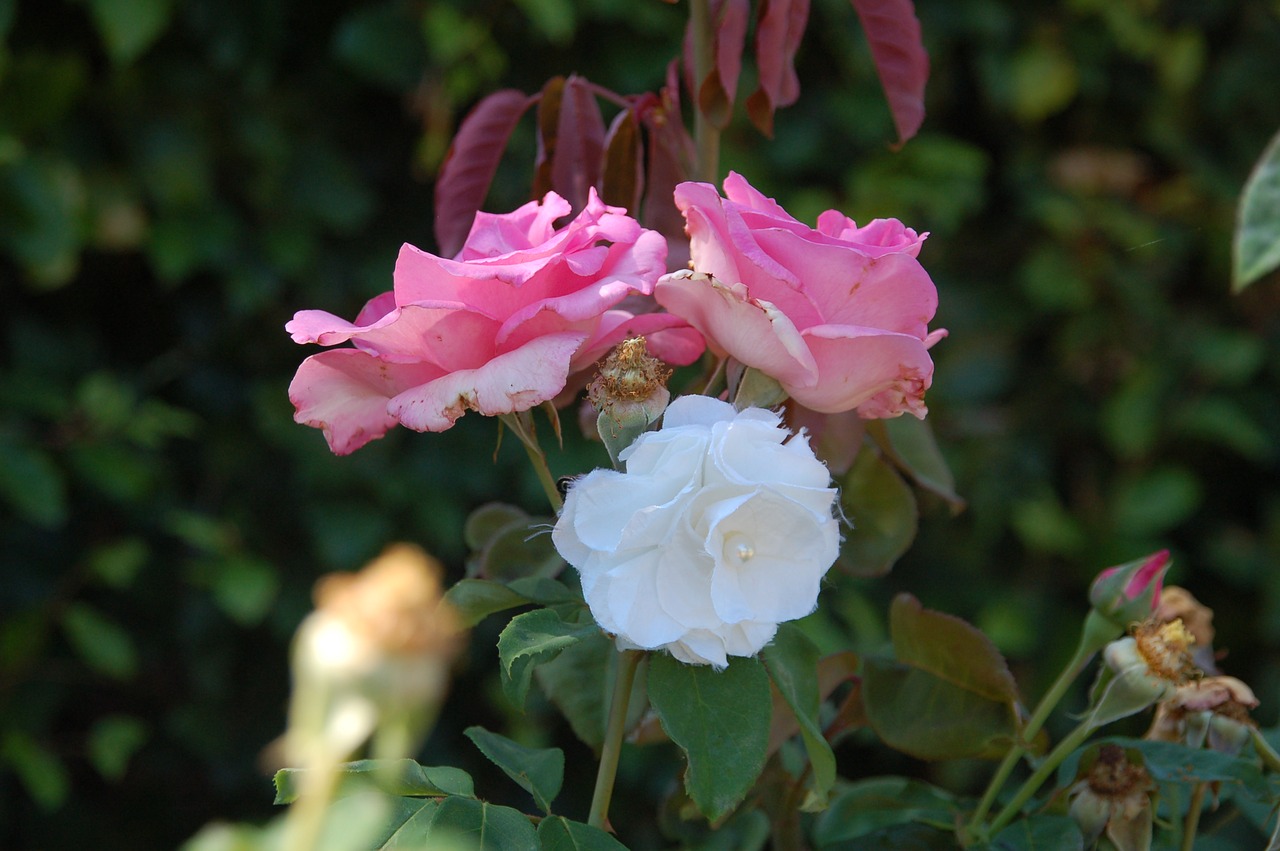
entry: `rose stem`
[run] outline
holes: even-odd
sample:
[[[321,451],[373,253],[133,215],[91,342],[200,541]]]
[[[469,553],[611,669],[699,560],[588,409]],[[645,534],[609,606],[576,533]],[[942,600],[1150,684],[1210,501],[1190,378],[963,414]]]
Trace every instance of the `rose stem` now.
[[[1066,757],[1083,743],[1096,727],[1086,719],[1054,748],[1036,770],[1023,784],[1014,796],[994,819],[989,830],[989,835],[994,836],[1016,816],[1027,801]]]
[[[709,0],[690,0],[690,21],[694,43],[693,50],[694,58],[692,103],[694,118],[694,136],[697,160],[694,172],[695,179],[716,184],[718,180],[720,131],[712,124],[699,106],[697,90],[710,71],[713,58],[714,28],[709,9]]]
[[[589,825],[604,829],[606,822],[619,760],[632,688],[637,668],[645,652],[638,650],[628,650],[619,652],[616,677],[592,802],[588,820]]]
[[[562,498],[547,463],[545,454],[541,449],[536,440],[524,427],[516,414],[501,414],[498,419],[515,434],[524,447],[540,483],[555,513],[559,512],[562,506]]]
[[[1069,687],[1085,669],[1096,652],[1114,638],[1115,629],[1091,609],[1084,627],[1075,654],[1043,697],[1025,726],[1019,734],[1019,742],[1032,742],[1053,710],[1065,694]],[[976,831],[994,803],[996,796],[1015,766],[1027,752],[1026,744],[1015,743],[1010,749],[990,782],[980,803],[967,825],[969,832]]]
[[[1182,851],[1191,851],[1194,846],[1206,788],[1206,783],[1202,781],[1195,785],[1193,791],[1185,821],[1181,846]]]

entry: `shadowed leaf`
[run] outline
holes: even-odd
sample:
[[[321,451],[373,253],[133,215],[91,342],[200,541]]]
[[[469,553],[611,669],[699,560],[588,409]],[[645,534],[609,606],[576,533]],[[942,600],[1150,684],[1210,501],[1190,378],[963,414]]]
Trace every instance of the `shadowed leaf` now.
[[[599,185],[603,162],[605,127],[595,94],[583,78],[571,75],[565,83],[558,123],[558,137],[555,155],[551,162],[552,189],[570,202],[575,213],[586,206],[589,188]]]
[[[852,525],[841,544],[838,566],[855,576],[877,576],[886,573],[914,540],[918,524],[918,511],[915,497],[911,489],[879,452],[869,445],[865,445],[842,481],[841,506]]]
[[[1234,257],[1233,290],[1239,292],[1257,279],[1280,266],[1280,133],[1271,141],[1245,183],[1239,206],[1234,244]]]
[[[773,115],[776,108],[793,104],[799,96],[800,86],[794,62],[808,18],[810,5],[809,0],[763,0],[759,6],[755,45],[759,80],[758,88],[747,101],[748,115],[757,128],[767,136],[772,136]]]
[[[611,124],[605,138],[604,162],[601,180],[601,198],[606,204],[622,206],[634,214],[639,208],[644,183],[643,160],[643,146],[636,113],[632,108],[619,112]]]
[[[551,813],[551,803],[559,793],[563,783],[565,762],[564,753],[558,748],[531,748],[478,726],[465,728],[464,733],[488,759],[496,765],[514,781],[532,795],[537,805],[546,813]]]

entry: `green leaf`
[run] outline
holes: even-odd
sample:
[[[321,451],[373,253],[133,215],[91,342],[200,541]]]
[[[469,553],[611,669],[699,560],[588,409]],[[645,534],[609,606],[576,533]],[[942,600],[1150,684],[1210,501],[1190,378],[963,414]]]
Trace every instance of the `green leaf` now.
[[[890,627],[896,661],[866,659],[863,675],[862,697],[869,721],[888,745],[923,759],[945,759],[972,756],[1000,756],[1016,737],[1017,687],[1000,652],[980,631],[958,618],[923,608],[915,598],[903,593],[894,599],[890,614]]]
[[[86,603],[72,603],[63,613],[61,623],[65,635],[82,660],[92,669],[114,679],[129,679],[135,674],[137,666],[136,652],[132,638],[121,626]]]
[[[551,814],[551,803],[559,793],[563,783],[565,760],[563,751],[558,748],[531,748],[478,726],[471,726],[463,732],[483,754],[519,785],[531,794],[539,807],[546,813]]]
[[[756,658],[733,657],[724,671],[698,665],[686,665],[663,653],[652,656],[648,684],[649,698],[669,737],[681,747],[689,761],[684,784],[694,803],[708,820],[715,821],[730,812],[745,796],[758,777],[764,765],[771,717],[771,703],[768,674]]]
[[[626,847],[610,834],[598,828],[557,816],[542,819],[537,831],[541,851],[626,851]]]
[[[1139,751],[1143,757],[1147,771],[1156,782],[1179,784],[1189,786],[1195,783],[1218,783],[1239,786],[1246,794],[1256,797],[1268,797],[1270,789],[1258,765],[1250,758],[1244,758],[1203,748],[1191,748],[1179,743],[1119,737],[1110,737],[1091,742],[1091,746],[1110,744]],[[1074,753],[1065,760],[1058,770],[1059,784],[1068,785],[1074,780],[1080,758],[1085,753],[1083,749]]]
[[[212,594],[220,609],[240,625],[249,626],[259,623],[267,613],[276,599],[279,588],[279,579],[274,568],[270,563],[247,556],[234,556],[220,562],[216,567],[212,581]]]
[[[129,587],[149,557],[149,548],[145,541],[138,537],[128,537],[113,543],[101,546],[95,549],[90,556],[90,569],[95,576],[111,588],[122,589]]]
[[[1245,183],[1238,208],[1234,247],[1233,291],[1239,292],[1259,278],[1280,266],[1280,132],[1270,142]]]
[[[953,830],[945,830],[921,824],[897,824],[861,835],[856,838],[818,847],[823,851],[954,851],[958,848]]]
[[[528,514],[517,506],[498,502],[494,502],[479,506],[466,519],[463,532],[466,545],[473,551],[479,551],[487,547],[497,534],[512,523],[528,519]]]
[[[1084,844],[1083,836],[1074,820],[1066,816],[1039,814],[1015,822],[1000,832],[987,847],[992,851],[1082,851]]]
[[[583,624],[564,622],[558,613],[550,609],[539,609],[514,617],[499,636],[498,645],[502,685],[509,699],[518,707],[523,709],[534,667],[553,658],[565,649],[599,630],[593,621]]]
[[[339,25],[334,40],[334,53],[339,60],[368,81],[397,92],[408,91],[420,78],[427,65],[425,44],[410,6],[396,2],[384,2],[374,5],[365,5],[348,14]]]
[[[67,770],[60,759],[25,733],[14,730],[6,734],[0,749],[0,760],[8,764],[18,776],[27,792],[41,810],[50,811],[58,809],[66,800],[71,787]]]
[[[1182,467],[1164,466],[1144,472],[1139,476],[1122,478],[1116,485],[1111,511],[1116,530],[1135,537],[1158,535],[1178,525],[1195,511],[1202,499],[1202,487],[1194,473]]]
[[[483,576],[501,581],[532,577],[553,577],[563,570],[565,563],[555,548],[550,534],[533,528],[540,522],[525,518],[508,524],[496,533],[482,552],[477,555],[469,567]]]
[[[833,796],[829,808],[819,816],[814,825],[814,841],[819,848],[896,825],[920,822],[935,824],[953,824],[962,808],[950,793],[922,781],[903,777],[887,776],[841,785]]]
[[[964,509],[965,501],[956,494],[954,477],[939,448],[929,422],[910,416],[901,416],[886,420],[872,420],[867,423],[868,431],[896,465],[919,486],[941,498],[951,506],[953,513]]]
[[[911,489],[879,452],[870,446],[864,446],[841,484],[841,507],[852,525],[841,546],[838,564],[853,575],[866,577],[883,575],[907,549],[915,537],[918,521],[916,499]]]
[[[63,475],[48,455],[36,448],[0,440],[0,496],[23,518],[39,526],[52,529],[61,526],[67,518],[67,498]]]
[[[412,798],[365,794],[345,797],[331,805],[327,822],[330,830],[351,819],[359,819],[371,809],[382,809],[379,821],[358,844],[321,842],[322,851],[346,851],[352,848],[368,848],[386,851],[535,851],[539,849],[537,834],[528,816],[516,810],[464,797]]]
[[[140,56],[163,32],[168,25],[172,12],[172,0],[90,0],[90,6],[96,26],[111,60],[118,64],[128,64]]]
[[[596,632],[564,650],[554,659],[538,667],[536,673],[540,687],[566,718],[577,737],[598,753],[603,741],[607,717],[615,680],[618,656],[612,639],[602,632]],[[648,705],[646,696],[647,664],[642,661],[633,684],[625,729],[631,730],[640,720]]]
[[[103,777],[112,781],[119,781],[124,775],[130,759],[145,742],[148,736],[145,724],[139,718],[123,715],[112,715],[101,719],[91,727],[87,743],[89,760]]]
[[[448,766],[424,766],[410,759],[393,760],[360,760],[344,764],[335,796],[342,797],[375,791],[402,797],[441,797],[446,796],[475,797],[472,778],[464,771]],[[274,781],[276,792],[274,804],[288,804],[297,799],[304,769],[282,769],[275,774]]]
[[[825,807],[836,776],[836,762],[834,754],[821,729],[818,717],[821,700],[818,678],[819,650],[795,624],[785,623],[780,625],[774,639],[764,650],[761,657],[770,678],[800,723],[800,734],[813,769],[813,785],[802,809],[812,811]]]
[[[528,604],[530,600],[503,584],[489,580],[477,579],[462,579],[450,588],[444,597],[460,615],[463,626],[472,627],[491,614]]]

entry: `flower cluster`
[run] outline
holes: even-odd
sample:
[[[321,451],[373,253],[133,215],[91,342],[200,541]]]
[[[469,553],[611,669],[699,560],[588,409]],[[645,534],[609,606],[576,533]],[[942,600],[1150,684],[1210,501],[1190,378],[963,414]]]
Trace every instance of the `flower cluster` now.
[[[753,656],[772,638],[779,623],[804,616],[815,608],[821,580],[837,555],[840,531],[832,513],[835,496],[826,467],[815,458],[804,434],[790,435],[776,414],[755,407],[737,413],[730,404],[706,397],[684,396],[671,403],[660,431],[643,433],[622,455],[626,471],[596,470],[579,479],[571,488],[552,536],[559,551],[580,573],[585,598],[597,622],[623,646],[667,650],[683,662],[724,666],[728,655]]]

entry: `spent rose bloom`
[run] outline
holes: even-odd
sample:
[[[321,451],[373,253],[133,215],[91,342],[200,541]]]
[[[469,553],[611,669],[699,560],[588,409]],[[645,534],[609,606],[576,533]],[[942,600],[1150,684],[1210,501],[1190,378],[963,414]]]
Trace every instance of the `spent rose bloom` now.
[[[716,354],[726,354],[775,378],[797,403],[824,414],[855,410],[864,418],[889,418],[907,412],[923,418],[927,412],[923,397],[932,380],[934,366],[927,350],[947,332],[926,328],[937,307],[937,290],[916,257],[925,237],[891,219],[876,220],[860,228],[845,215],[830,209],[819,216],[816,230],[800,222],[734,172],[724,181],[724,198],[708,183],[685,182],[677,186],[674,199],[686,218],[693,271],[678,272],[660,279],[655,294],[659,303],[701,331]]]
[[[835,494],[827,468],[815,458],[805,435],[788,433],[777,414],[754,407],[737,413],[730,404],[704,396],[683,396],[667,407],[661,430],[645,433],[620,454],[626,471],[595,470],[573,483],[552,536],[559,553],[580,572],[584,596],[596,620],[624,648],[666,649],[682,662],[725,667],[728,656],[753,656],[774,636],[778,623],[806,616],[815,608],[821,580],[837,556],[840,534],[833,512]]]
[[[296,342],[331,346],[351,341],[355,348],[332,349],[306,359],[288,389],[298,422],[321,428],[333,452],[344,455],[381,436],[397,423],[419,431],[444,431],[469,409],[491,416],[527,410],[562,394],[572,375],[586,369],[626,336],[648,335],[650,349],[661,359],[677,365],[691,363],[704,348],[698,335],[673,315],[614,309],[630,295],[648,295],[665,268],[666,243],[657,232],[644,229],[622,209],[604,205],[592,191],[585,209],[559,229],[553,223],[570,212],[569,204],[553,192],[508,214],[478,213],[464,246],[453,260],[439,257],[405,244],[394,269],[394,289],[371,300],[352,323],[320,310],[302,310],[285,326]]]

